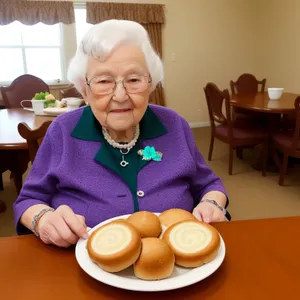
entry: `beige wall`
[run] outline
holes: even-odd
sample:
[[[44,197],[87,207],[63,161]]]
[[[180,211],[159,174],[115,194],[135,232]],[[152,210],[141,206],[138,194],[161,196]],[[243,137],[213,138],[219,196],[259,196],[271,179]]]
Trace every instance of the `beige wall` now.
[[[208,81],[213,81],[223,88],[228,88],[230,79],[235,78],[241,71],[254,71],[254,60],[249,46],[253,45],[254,29],[250,26],[251,18],[254,8],[250,1],[228,0],[189,0],[185,1],[177,0],[163,1],[167,5],[166,18],[166,24],[164,32],[164,52],[167,105],[177,111],[189,122],[208,122],[207,108],[204,96],[203,88]],[[176,52],[176,62],[171,61],[171,52]]]
[[[258,23],[260,32],[258,36],[257,48],[260,49],[259,59],[260,63],[256,72],[262,77],[267,78],[267,87],[284,87],[286,91],[291,92],[300,93],[300,36],[299,32],[300,24],[300,0],[263,0],[260,5],[259,18],[260,22]]]

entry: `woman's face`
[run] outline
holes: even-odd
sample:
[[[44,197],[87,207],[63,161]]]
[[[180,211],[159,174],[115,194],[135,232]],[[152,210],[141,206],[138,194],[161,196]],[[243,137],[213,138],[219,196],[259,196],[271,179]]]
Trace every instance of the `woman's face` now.
[[[135,93],[126,92],[121,82],[116,84],[115,89],[108,94],[100,96],[95,85],[105,87],[106,84],[111,84],[112,77],[117,81],[121,81],[125,78],[128,78],[127,83],[132,85],[136,84],[137,75],[143,75],[148,76],[143,78],[149,81],[149,74],[144,55],[142,51],[137,47],[132,45],[120,45],[114,49],[110,55],[103,61],[96,60],[89,56],[87,71],[86,75],[88,82],[91,81],[90,86],[85,85],[84,97],[86,102],[90,105],[94,115],[101,125],[111,130],[118,132],[122,132],[130,129],[139,123],[143,116],[147,108],[150,92],[150,83],[147,83],[147,88],[141,92]],[[96,77],[96,81],[92,79]]]

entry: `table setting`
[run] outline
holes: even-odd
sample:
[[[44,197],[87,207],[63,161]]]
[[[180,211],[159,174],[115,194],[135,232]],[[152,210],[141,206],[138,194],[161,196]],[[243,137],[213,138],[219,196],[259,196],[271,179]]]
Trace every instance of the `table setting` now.
[[[34,97],[30,100],[23,100],[20,104],[24,110],[32,111],[38,116],[57,116],[63,113],[74,109],[79,108],[83,101],[83,99],[78,98],[74,97],[64,98],[60,100],[56,99],[51,93],[47,92],[39,92],[41,93],[36,93]],[[32,105],[29,107],[24,104],[29,102]]]

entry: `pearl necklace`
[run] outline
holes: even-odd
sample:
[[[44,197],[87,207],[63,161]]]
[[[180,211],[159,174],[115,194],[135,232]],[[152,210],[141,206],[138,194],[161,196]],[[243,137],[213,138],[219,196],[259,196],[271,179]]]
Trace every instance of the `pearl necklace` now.
[[[122,160],[120,163],[120,164],[122,167],[126,167],[129,163],[124,159],[124,155],[128,154],[130,150],[134,147],[139,137],[140,133],[140,130],[139,123],[136,127],[136,131],[133,140],[126,144],[122,144],[118,143],[111,138],[106,128],[102,127],[102,131],[105,139],[112,147],[117,148],[119,149],[122,155]]]

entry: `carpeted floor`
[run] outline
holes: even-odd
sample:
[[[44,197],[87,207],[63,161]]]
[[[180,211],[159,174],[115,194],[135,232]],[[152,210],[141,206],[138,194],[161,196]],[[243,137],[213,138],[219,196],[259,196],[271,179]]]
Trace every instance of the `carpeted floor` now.
[[[261,173],[253,169],[252,165],[257,157],[259,148],[254,151],[250,149],[245,151],[244,159],[240,160],[235,157],[233,169],[234,175],[228,176],[228,146],[218,141],[215,141],[215,148],[213,154],[213,159],[209,164],[217,175],[221,177],[227,190],[230,200],[229,210],[233,220],[265,218],[300,215],[300,165],[295,165],[289,171],[284,187],[278,186],[278,174],[274,173],[268,173],[267,177],[262,177]],[[0,199],[6,202],[8,208],[6,212],[0,215],[0,236],[8,236],[16,234],[13,224],[13,217],[12,204],[16,198],[16,192],[13,184],[9,179],[9,174],[7,171],[4,175],[5,190],[0,193]],[[210,128],[198,128],[193,130],[198,147],[207,161],[207,156],[210,139]]]

